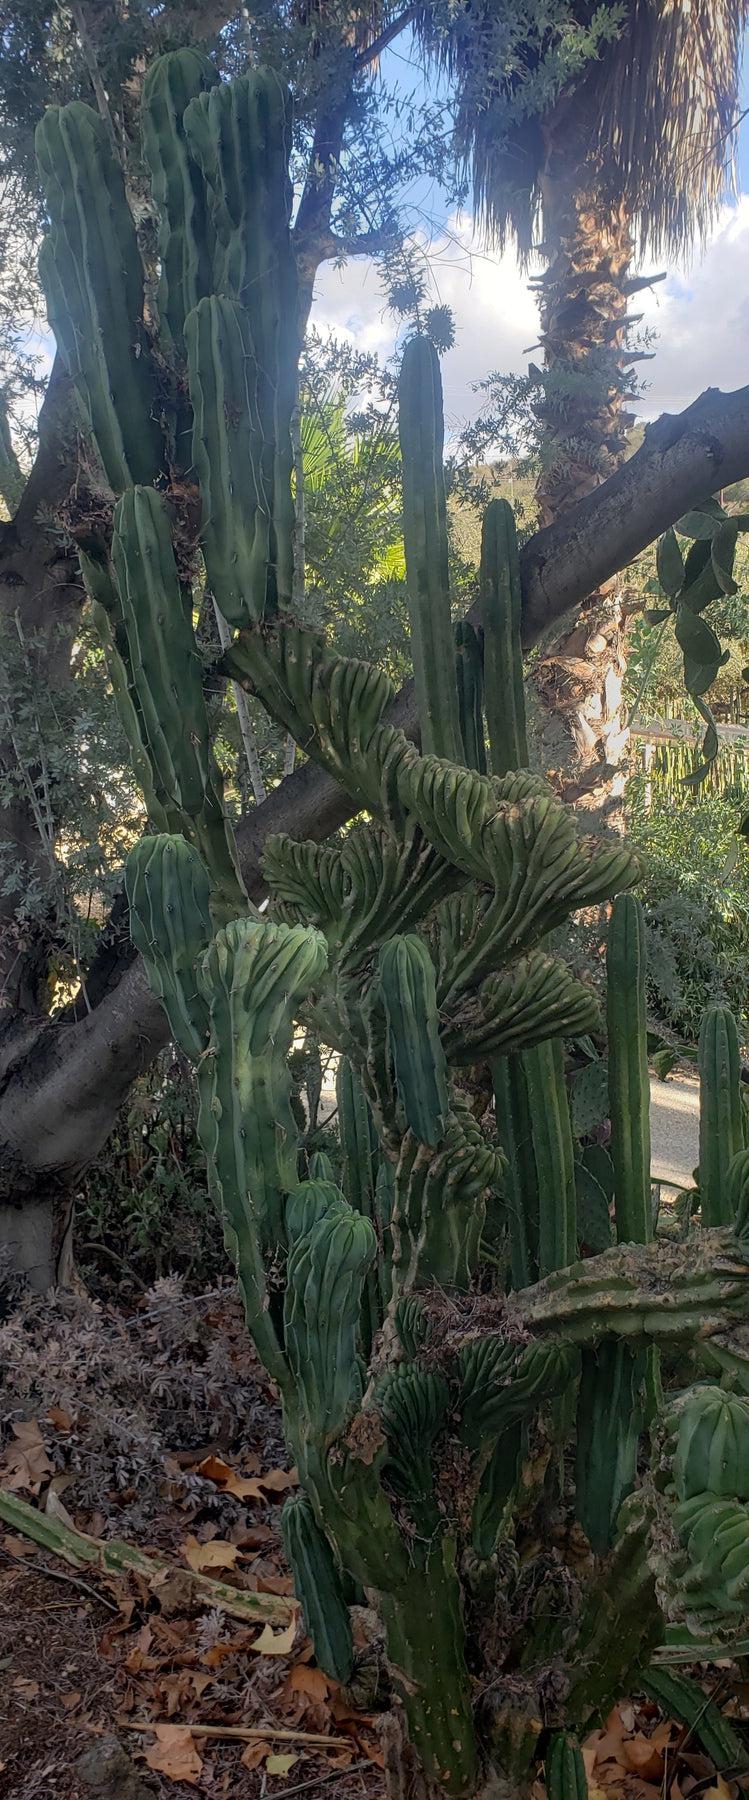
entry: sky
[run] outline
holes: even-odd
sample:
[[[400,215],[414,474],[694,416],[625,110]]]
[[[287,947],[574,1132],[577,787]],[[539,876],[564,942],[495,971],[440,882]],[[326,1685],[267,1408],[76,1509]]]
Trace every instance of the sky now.
[[[645,418],[684,409],[707,385],[730,389],[749,383],[749,117],[738,130],[738,194],[734,203],[726,204],[704,247],[697,244],[684,264],[669,267],[666,280],[638,295],[634,309],[645,314],[641,329],[656,332],[654,360],[638,365],[643,394],[635,409]],[[453,437],[481,405],[474,384],[492,372],[523,373],[527,368],[529,348],[538,342],[538,316],[532,296],[511,250],[500,257],[475,233],[470,213],[451,217],[438,192],[411,195],[414,212],[422,199],[429,218],[428,260],[433,300],[450,303],[456,319],[456,343],[442,360],[447,435]],[[386,309],[376,266],[367,259],[351,259],[341,271],[325,264],[318,275],[312,321],[320,330],[348,338],[360,348],[388,358],[402,327]],[[418,92],[420,79],[402,46],[383,60],[383,79],[409,93]],[[749,65],[739,108],[749,107]],[[651,259],[643,272],[656,272]]]

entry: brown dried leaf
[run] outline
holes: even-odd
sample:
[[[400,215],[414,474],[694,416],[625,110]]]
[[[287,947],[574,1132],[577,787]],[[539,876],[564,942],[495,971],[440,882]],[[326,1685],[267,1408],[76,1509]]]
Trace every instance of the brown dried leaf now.
[[[203,1763],[189,1728],[185,1726],[162,1724],[153,1727],[157,1742],[145,1751],[146,1765],[153,1771],[164,1775],[169,1779],[196,1785],[202,1771]]]
[[[216,1539],[201,1544],[193,1534],[189,1534],[182,1544],[183,1554],[191,1569],[197,1573],[215,1569],[232,1569],[237,1562],[238,1548],[224,1540]]]
[[[272,1747],[268,1742],[261,1740],[253,1740],[247,1744],[240,1759],[242,1766],[249,1770],[259,1767],[272,1752]]]
[[[296,1615],[287,1628],[278,1633],[274,1633],[270,1624],[266,1624],[258,1638],[253,1641],[251,1648],[256,1654],[271,1656],[287,1656],[291,1653],[296,1635],[297,1627],[297,1620]]]

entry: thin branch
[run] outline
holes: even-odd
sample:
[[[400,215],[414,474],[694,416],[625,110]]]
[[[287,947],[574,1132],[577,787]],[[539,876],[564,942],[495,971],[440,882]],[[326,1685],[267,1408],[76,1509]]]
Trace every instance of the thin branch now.
[[[122,160],[121,148],[104,84],[102,80],[95,48],[80,0],[71,0],[70,8],[89,77],[96,100],[99,112],[107,128],[113,150],[118,162]]]
[[[241,737],[254,797],[257,804],[261,804],[266,798],[266,790],[262,774],[256,740],[249,711],[247,697],[243,689],[235,682],[231,683],[236,707]],[[213,603],[219,638],[223,650],[231,644],[231,631],[214,598]]]
[[[356,57],[354,67],[357,72],[377,59],[393,40],[403,32],[416,18],[418,8],[416,4],[410,4],[362,51]]]

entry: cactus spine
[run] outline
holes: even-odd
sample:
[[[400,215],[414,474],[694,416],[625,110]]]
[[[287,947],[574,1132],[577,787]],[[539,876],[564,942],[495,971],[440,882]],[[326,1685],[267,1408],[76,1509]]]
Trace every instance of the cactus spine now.
[[[699,1174],[701,1210],[704,1225],[715,1226],[730,1223],[733,1215],[728,1182],[728,1170],[733,1160],[744,1147],[738,1036],[733,1016],[727,1008],[713,1004],[708,1008],[703,1019],[699,1039],[700,1105]]]
[[[423,750],[460,763],[462,754],[455,675],[454,645],[450,616],[447,521],[443,466],[444,426],[438,356],[429,339],[418,335],[409,341],[404,351],[399,384],[399,422],[403,469],[404,536],[414,672]]]

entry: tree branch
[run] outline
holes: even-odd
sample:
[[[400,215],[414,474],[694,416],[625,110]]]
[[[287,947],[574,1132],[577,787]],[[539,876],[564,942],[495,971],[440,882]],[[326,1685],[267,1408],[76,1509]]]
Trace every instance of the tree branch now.
[[[725,395],[710,389],[681,415],[665,415],[647,428],[641,448],[619,472],[571,510],[566,519],[534,535],[521,551],[524,643],[529,648],[574,605],[624,567],[680,516],[711,492],[749,476],[749,387]],[[8,1066],[0,1093],[0,1140],[18,1170],[75,1169],[99,1151],[131,1082],[169,1038],[163,1013],[149,991],[141,965],[136,963],[89,1017],[75,1025],[45,1026],[34,1044]],[[243,872],[251,897],[258,900],[264,889],[261,861],[265,840],[277,830],[322,841],[352,816],[352,801],[330,776],[309,761],[285,779],[240,826],[238,840]],[[390,718],[413,736],[417,723],[412,683],[407,683],[395,701]]]
[[[411,4],[375,37],[368,46],[357,55],[354,66],[357,72],[375,61],[395,38],[401,34],[416,18],[419,6]]]

